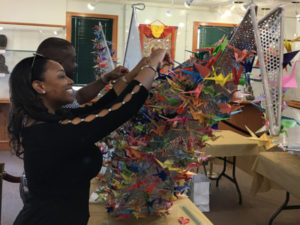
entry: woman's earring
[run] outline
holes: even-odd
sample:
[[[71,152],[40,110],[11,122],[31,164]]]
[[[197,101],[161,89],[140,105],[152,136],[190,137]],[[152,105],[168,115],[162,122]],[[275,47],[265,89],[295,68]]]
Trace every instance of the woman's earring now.
[[[41,92],[44,94],[46,94],[46,91],[44,90]]]

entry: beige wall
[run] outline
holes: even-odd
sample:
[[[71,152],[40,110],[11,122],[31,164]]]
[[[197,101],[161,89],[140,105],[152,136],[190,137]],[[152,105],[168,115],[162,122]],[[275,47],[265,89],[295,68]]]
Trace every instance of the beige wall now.
[[[118,27],[118,54],[119,62],[122,63],[124,54],[131,14],[131,5],[99,3],[94,11],[89,11],[86,6],[87,1],[77,0],[0,0],[0,21],[36,23],[65,25],[65,11],[80,12],[102,14],[110,14],[119,16]],[[169,8],[165,5],[159,7],[152,4],[143,11],[137,11],[137,19],[139,23],[144,23],[147,21],[151,21],[158,19],[167,25],[177,26],[182,25],[178,29],[177,43],[175,56],[177,61],[183,61],[188,58],[190,54],[183,51],[186,49],[191,50],[192,46],[192,31],[193,21],[221,22],[220,16],[219,12],[210,11],[189,10],[182,8],[176,8],[172,10],[172,17],[167,17],[164,12]],[[21,46],[14,44],[11,48],[18,49],[31,48],[33,51],[37,45],[41,40],[33,36],[31,41],[31,45],[25,44],[22,46],[22,41],[17,39],[21,37],[17,34],[14,38],[15,40],[10,43],[19,43]],[[233,16],[230,18],[225,18],[222,22],[229,23],[239,23],[239,16]]]
[[[131,14],[132,10],[130,5],[120,4],[99,3],[94,11],[87,10],[87,1],[81,0],[0,0],[0,21],[35,23],[50,24],[65,25],[66,21],[66,11],[90,13],[118,15],[119,19],[118,24],[118,58],[120,63],[123,63],[123,59],[128,32]],[[193,21],[209,22],[238,23],[244,12],[237,5],[233,15],[223,18],[221,16],[224,11],[230,8],[230,6],[215,7],[203,9],[199,8],[189,9],[185,9],[184,7],[176,6],[172,9],[172,17],[165,16],[165,13],[169,6],[165,5],[146,4],[146,9],[142,11],[137,11],[137,22],[144,23],[158,19],[167,25],[178,26],[178,31],[175,56],[176,61],[181,62],[189,58],[190,54],[184,51],[192,49],[192,41]],[[51,35],[51,31],[45,31],[46,35],[42,35],[36,30],[30,30],[27,34],[24,30],[21,32],[15,32],[15,35],[11,35],[8,48],[15,49],[35,50],[37,46],[47,35]],[[285,14],[288,16],[285,20],[285,36],[290,39],[300,35],[300,23],[296,19],[292,17],[294,12],[290,11]]]
[[[79,0],[0,0],[0,21],[36,23],[49,24],[65,25],[66,21],[65,15],[66,11],[90,13],[119,15],[118,28],[118,54],[119,62],[122,63],[124,54],[131,14],[131,5],[117,4],[99,3],[94,11],[88,10],[86,6],[87,1]],[[186,9],[179,6],[175,6],[170,17],[166,16],[165,13],[169,6],[163,5],[147,4],[145,11],[137,11],[137,19],[139,23],[144,23],[158,19],[167,25],[179,26],[178,30],[175,59],[180,62],[185,60],[191,55],[184,50],[192,50],[192,41],[193,21],[210,22],[239,23],[241,17],[243,12],[236,6],[235,14],[221,19],[222,11],[227,10],[231,6],[218,8],[213,6],[211,9]],[[17,49],[30,49],[34,50],[43,37],[33,35],[30,44],[19,39],[20,35],[16,34],[12,42],[13,44],[12,48]],[[289,38],[299,35],[299,23],[296,24],[296,18],[286,18],[285,34]],[[23,33],[24,37],[31,35]]]
[[[66,9],[67,3],[66,5],[67,0],[0,0],[0,21],[24,22],[31,23],[56,24],[61,25],[65,25],[65,15]]]
[[[66,11],[90,13],[118,15],[119,19],[118,24],[118,59],[119,63],[123,63],[123,59],[131,15],[131,5],[117,4],[99,3],[94,11],[89,11],[86,6],[87,1],[79,0],[0,0],[0,21],[33,23],[50,24],[65,25],[66,21]],[[172,17],[167,17],[165,13],[169,6],[165,5],[146,4],[146,9],[143,11],[137,11],[137,21],[142,24],[158,19],[167,25],[178,26],[178,31],[175,58],[177,61],[181,62],[189,58],[190,54],[184,51],[192,49],[192,41],[193,21],[228,23],[239,23],[243,12],[236,8],[235,14],[224,18],[221,17],[222,13],[230,7],[224,7],[220,8],[214,7],[207,9],[194,8],[186,10],[184,7],[176,6],[172,9]],[[35,28],[30,28],[20,31],[11,31],[9,38],[8,48],[13,49],[22,49],[34,51],[39,43],[48,36],[51,36],[52,29],[48,29],[42,34]],[[285,13],[286,16],[284,22],[285,38],[291,39],[300,36],[300,22],[297,22],[295,16],[295,9],[287,9]],[[286,94],[286,98],[300,100],[300,88],[296,89],[290,89]],[[298,140],[298,135],[300,132],[300,128],[295,128],[290,137],[290,143],[300,144]],[[300,114],[297,110],[285,111],[289,116],[298,118]],[[293,49],[300,49],[300,43],[293,43]],[[298,78],[298,84],[300,84],[300,66],[297,70]],[[262,90],[260,85],[256,85],[257,92],[261,94]],[[300,53],[296,58],[300,60]],[[259,14],[258,19],[264,15]],[[64,37],[64,33],[59,35]]]

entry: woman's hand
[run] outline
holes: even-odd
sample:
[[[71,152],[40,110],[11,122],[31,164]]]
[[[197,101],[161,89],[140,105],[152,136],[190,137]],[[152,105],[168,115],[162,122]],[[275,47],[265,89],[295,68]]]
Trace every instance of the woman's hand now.
[[[135,78],[138,81],[143,84],[144,87],[149,90],[151,88],[155,75],[162,65],[167,64],[173,64],[172,60],[171,60],[170,56],[165,49],[156,49],[158,50],[153,50],[150,56],[149,63],[148,63],[144,66],[143,66]]]
[[[153,66],[159,70],[162,66],[167,65],[174,64],[169,54],[166,49],[155,49],[157,50],[153,50],[150,56],[149,64],[152,66]]]

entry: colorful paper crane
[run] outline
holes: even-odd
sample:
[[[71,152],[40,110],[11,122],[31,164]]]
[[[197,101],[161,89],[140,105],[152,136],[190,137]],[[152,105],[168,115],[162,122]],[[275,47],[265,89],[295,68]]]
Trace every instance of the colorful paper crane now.
[[[285,88],[298,88],[298,86],[296,80],[296,67],[298,62],[299,64],[300,60],[298,60],[294,63],[291,74],[289,75],[286,74],[282,76],[282,87]]]

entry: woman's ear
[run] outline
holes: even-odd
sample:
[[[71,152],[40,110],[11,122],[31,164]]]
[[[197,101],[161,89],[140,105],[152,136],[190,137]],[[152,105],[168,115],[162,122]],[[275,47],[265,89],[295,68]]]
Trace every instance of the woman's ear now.
[[[32,86],[35,91],[39,94],[41,95],[46,94],[46,93],[43,82],[41,81],[36,80],[32,82]]]

